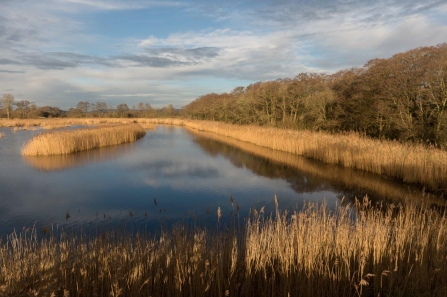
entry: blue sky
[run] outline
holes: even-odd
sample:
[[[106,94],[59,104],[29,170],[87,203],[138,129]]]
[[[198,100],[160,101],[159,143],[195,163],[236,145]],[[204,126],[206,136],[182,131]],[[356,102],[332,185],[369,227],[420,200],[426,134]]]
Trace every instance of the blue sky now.
[[[389,57],[396,53],[418,47],[447,42],[447,1],[421,0],[260,0],[254,1],[220,0],[161,1],[129,0],[0,0],[0,93],[12,93],[16,99],[33,101],[39,106],[49,105],[67,109],[74,106],[80,101],[105,102],[109,105],[148,103],[157,108],[172,104],[179,109],[201,95],[212,92],[229,92],[237,86],[245,86],[253,82],[295,76],[302,72],[321,72],[332,73],[338,70],[364,65],[368,60],[379,57]]]

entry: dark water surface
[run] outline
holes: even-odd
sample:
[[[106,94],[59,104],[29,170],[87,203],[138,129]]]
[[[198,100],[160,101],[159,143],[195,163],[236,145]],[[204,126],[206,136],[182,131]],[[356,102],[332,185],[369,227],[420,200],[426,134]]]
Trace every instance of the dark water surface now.
[[[246,142],[237,144],[220,139],[212,138],[205,133],[193,132],[181,127],[158,126],[155,130],[148,131],[146,136],[134,143],[99,149],[67,156],[45,157],[22,157],[19,152],[23,144],[40,131],[20,131],[13,133],[8,128],[0,128],[5,135],[0,141],[0,235],[10,234],[13,230],[31,227],[53,229],[106,224],[112,225],[127,222],[138,228],[150,228],[163,222],[187,221],[194,218],[205,224],[217,224],[217,207],[221,208],[223,222],[228,221],[231,213],[239,204],[241,217],[247,216],[252,209],[265,206],[266,214],[273,210],[274,204],[273,196],[277,195],[281,209],[300,208],[304,201],[325,201],[333,208],[344,196],[347,201],[367,194],[376,201],[385,200],[395,201],[406,198],[419,199],[420,194],[417,189],[362,172],[328,165],[287,154],[274,152],[267,149],[246,147]],[[230,194],[234,200],[234,206],[230,202]]]

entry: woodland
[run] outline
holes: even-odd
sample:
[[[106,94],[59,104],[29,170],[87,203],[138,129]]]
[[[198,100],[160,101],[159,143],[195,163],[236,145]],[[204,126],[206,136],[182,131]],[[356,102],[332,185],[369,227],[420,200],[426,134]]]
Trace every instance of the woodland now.
[[[373,138],[420,143],[443,148],[447,145],[447,43],[434,46],[422,47],[396,54],[389,58],[371,60],[362,67],[342,70],[333,74],[317,73],[301,73],[294,77],[254,83],[248,86],[240,86],[228,93],[212,93],[201,96],[181,109],[177,109],[171,104],[159,109],[153,107],[148,103],[143,103],[130,107],[125,103],[110,107],[104,102],[91,103],[87,100],[81,101],[74,107],[66,111],[50,106],[37,107],[35,103],[24,100],[16,102],[11,94],[5,94],[1,100],[1,117],[16,118],[63,117],[168,117],[177,116],[192,119],[218,121],[235,124],[269,126],[300,130],[323,131],[332,133],[355,132]]]
[[[269,125],[294,129],[303,129],[333,132],[355,131],[370,137],[383,139],[426,143],[437,146],[446,146],[447,140],[447,43],[435,46],[418,48],[402,53],[395,54],[390,59],[373,59],[360,68],[353,68],[340,71],[331,75],[318,73],[302,73],[293,78],[280,79],[272,81],[258,82],[245,87],[237,87],[230,93],[203,95],[183,108],[182,114],[191,119],[211,120],[237,124]]]

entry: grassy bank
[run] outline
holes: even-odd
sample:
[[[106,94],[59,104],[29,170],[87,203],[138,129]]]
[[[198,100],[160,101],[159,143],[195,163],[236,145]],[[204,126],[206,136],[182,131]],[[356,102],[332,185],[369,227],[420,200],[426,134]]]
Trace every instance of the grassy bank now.
[[[22,148],[21,155],[34,156],[63,155],[97,148],[135,141],[144,136],[146,132],[140,125],[134,124],[128,124],[126,125],[110,125],[88,128],[73,130],[68,130],[48,132],[36,135]]]
[[[36,230],[25,230],[19,234],[12,234],[0,246],[0,295],[13,296],[298,296],[445,296],[447,292],[447,240],[446,217],[434,211],[413,206],[381,208],[373,207],[366,200],[357,204],[352,208],[342,205],[332,212],[324,205],[308,204],[300,211],[287,214],[278,210],[272,216],[265,216],[263,209],[253,212],[243,228],[234,227],[211,230],[196,227],[188,228],[180,225],[153,236],[146,233],[128,234],[118,231],[101,232],[96,236],[91,236],[60,233],[46,234],[40,241]]]
[[[241,126],[215,122],[182,120],[178,119],[150,119],[151,123],[178,125],[183,125],[197,130],[210,132],[240,140],[271,149],[299,155],[332,164],[359,169],[378,174],[405,182],[423,186],[432,191],[445,191],[447,187],[447,151],[433,148],[428,148],[418,144],[403,143],[366,138],[354,133],[346,134],[329,134],[321,132],[301,131],[296,131],[265,127],[253,126]]]
[[[17,127],[31,127],[35,125],[45,128],[75,125],[94,125],[102,123],[125,123],[136,122],[145,127],[150,127],[156,124],[181,125],[202,131],[206,131],[240,140],[271,149],[290,153],[322,161],[326,163],[359,169],[389,177],[397,180],[422,186],[431,191],[444,191],[447,187],[447,152],[439,149],[429,148],[419,144],[403,143],[366,138],[354,133],[348,134],[338,134],[334,135],[321,132],[301,131],[296,131],[266,127],[234,125],[216,122],[183,120],[179,119],[127,119],[49,119],[27,120],[0,120],[0,126]]]
[[[47,118],[45,119],[14,119],[10,120],[6,119],[0,119],[0,127],[7,127],[11,128],[13,132],[24,130],[35,130],[36,128],[45,129],[55,129],[63,127],[67,127],[77,125],[87,126],[91,125],[112,124],[128,124],[135,123],[138,121],[135,119],[117,118]],[[140,125],[144,128],[150,129],[154,127],[153,123],[146,122],[144,119],[139,121]]]
[[[383,200],[405,203],[409,198],[414,202],[420,201],[436,203],[443,205],[445,203],[445,199],[438,198],[434,195],[426,195],[420,190],[390,179],[385,179],[378,175],[345,167],[328,165],[311,159],[288,153],[282,151],[274,150],[213,133],[188,129],[191,134],[196,136],[195,140],[204,150],[213,154],[221,154],[227,158],[236,160],[237,165],[243,164],[243,166],[261,175],[263,166],[259,167],[259,161],[251,162],[251,158],[243,159],[243,154],[233,152],[232,148],[246,152],[251,156],[254,155],[288,167],[295,168],[307,178],[318,180],[322,179],[329,182],[339,190],[345,190],[353,193],[357,197],[361,197],[367,194],[369,198],[373,200],[379,198],[381,202]],[[281,175],[281,165],[274,172],[274,176],[282,178],[291,182],[290,177]],[[307,190],[306,186],[310,184],[304,182],[300,186],[301,191],[311,191],[316,189]],[[241,160],[236,157],[241,155]],[[298,176],[295,171],[294,176]]]

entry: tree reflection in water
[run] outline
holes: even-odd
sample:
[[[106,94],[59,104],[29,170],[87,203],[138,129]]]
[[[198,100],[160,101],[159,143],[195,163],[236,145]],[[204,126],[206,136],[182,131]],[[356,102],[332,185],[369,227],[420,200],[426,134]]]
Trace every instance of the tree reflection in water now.
[[[373,174],[359,170],[326,164],[313,160],[287,153],[273,150],[211,133],[189,129],[188,130],[194,137],[194,142],[200,146],[206,153],[212,156],[222,156],[229,160],[234,166],[247,168],[256,174],[274,179],[282,179],[287,181],[292,189],[298,193],[315,192],[328,190],[342,193],[339,198],[344,197],[352,202],[356,197],[361,198],[367,195],[374,203],[385,202],[404,202],[408,200],[421,202],[423,197],[427,198],[422,191],[416,187],[395,181],[379,175]],[[433,202],[442,202],[439,197],[431,195]]]

